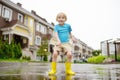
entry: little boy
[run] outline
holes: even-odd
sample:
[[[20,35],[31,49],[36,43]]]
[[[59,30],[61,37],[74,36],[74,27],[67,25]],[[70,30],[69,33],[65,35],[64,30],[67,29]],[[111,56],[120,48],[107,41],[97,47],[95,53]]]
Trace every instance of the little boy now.
[[[63,51],[66,53],[67,53],[67,60],[65,64],[66,68],[66,74],[70,75],[74,75],[75,73],[71,70],[71,66],[72,52],[72,44],[70,44],[70,38],[73,42],[74,40],[74,39],[71,33],[72,30],[70,25],[64,22],[67,20],[67,17],[64,13],[60,12],[62,13],[58,13],[56,19],[56,20],[58,23],[58,24],[54,26],[55,36],[55,37],[57,41],[57,43],[54,48],[53,53],[51,67],[51,71],[47,74],[52,75],[54,75],[56,72],[56,62],[58,54],[58,52],[62,50]]]

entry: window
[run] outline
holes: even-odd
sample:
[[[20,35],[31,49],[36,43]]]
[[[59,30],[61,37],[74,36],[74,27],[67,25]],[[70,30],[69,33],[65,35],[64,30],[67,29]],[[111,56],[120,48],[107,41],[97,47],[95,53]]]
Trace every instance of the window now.
[[[21,22],[23,22],[23,15],[19,13],[18,14],[18,20]]]
[[[35,41],[36,45],[41,45],[41,37],[40,36],[36,36],[36,41],[35,39],[36,43]]]
[[[45,26],[44,26],[39,23],[37,23],[36,27],[36,31],[38,31],[44,34],[46,34],[47,31],[45,30],[47,30]]]
[[[11,21],[12,17],[12,10],[10,8],[3,6],[3,11],[2,9],[3,13],[2,11],[2,16],[10,21]]]
[[[33,19],[30,19],[30,26],[33,26]]]
[[[46,34],[46,27],[45,26],[41,26],[41,32],[44,34]]]
[[[28,17],[25,17],[25,25],[28,26]]]
[[[40,33],[41,26],[38,22],[36,25],[36,31],[39,31]]]

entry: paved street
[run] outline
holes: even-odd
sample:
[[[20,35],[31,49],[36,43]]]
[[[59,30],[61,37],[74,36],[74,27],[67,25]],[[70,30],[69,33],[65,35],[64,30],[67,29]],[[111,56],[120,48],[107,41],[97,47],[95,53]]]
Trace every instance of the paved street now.
[[[30,62],[32,63],[10,63],[8,64],[4,63],[0,63],[0,80],[120,80],[120,64],[73,64],[72,67],[73,71],[77,72],[76,73],[76,75],[74,76],[65,75],[65,68],[64,63],[58,63],[57,68],[57,74],[54,76],[48,76],[47,72],[50,70],[50,63],[34,63]]]

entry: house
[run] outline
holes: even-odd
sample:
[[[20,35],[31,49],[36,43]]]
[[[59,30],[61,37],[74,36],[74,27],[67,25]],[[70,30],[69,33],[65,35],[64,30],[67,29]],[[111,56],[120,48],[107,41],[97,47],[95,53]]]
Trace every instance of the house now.
[[[103,55],[110,56],[112,55],[117,56],[119,55],[120,57],[120,38],[116,38],[114,39],[110,39],[102,41],[101,42],[101,50]]]
[[[47,38],[49,41],[54,34],[53,31],[54,23],[48,23],[46,19],[40,16],[33,10],[30,12],[23,8],[21,3],[17,3],[17,4],[14,3],[9,0],[0,0],[0,39],[1,37],[4,42],[7,38],[10,45],[11,42],[13,38],[16,43],[20,43],[20,44],[22,48],[22,56],[30,56],[31,60],[36,60],[37,51],[40,46],[42,41],[44,41],[45,38]],[[82,41],[76,38],[77,42],[78,43],[72,44],[74,45],[73,49],[74,59],[78,59],[84,56],[85,57],[91,56],[93,49],[86,44]],[[50,45],[49,43],[49,50],[52,54],[53,50],[52,52],[53,45]]]
[[[23,8],[22,9],[22,4],[20,3],[14,4],[16,3],[14,3],[9,0],[0,0],[0,37],[2,37],[3,41],[7,39],[9,40],[9,42],[10,44],[13,38],[15,42],[16,40],[16,43],[20,43],[21,46],[23,51],[23,56],[30,56],[32,60],[35,60],[36,58],[36,50],[38,46],[39,48],[42,39],[44,35],[45,36],[52,36],[53,30],[53,25],[49,23],[44,19],[39,16],[38,17],[35,13],[34,15],[34,11],[28,12],[30,11],[28,11]]]
[[[78,61],[84,57],[85,58],[91,57],[92,55],[92,53],[94,49],[89,46],[85,43],[79,39],[76,38],[76,43],[74,43],[74,47],[73,52],[74,56],[73,54],[73,60],[78,60]]]

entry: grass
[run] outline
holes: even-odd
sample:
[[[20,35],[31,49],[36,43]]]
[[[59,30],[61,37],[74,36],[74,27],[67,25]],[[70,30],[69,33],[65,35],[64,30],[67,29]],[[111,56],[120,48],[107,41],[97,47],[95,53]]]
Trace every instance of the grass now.
[[[39,62],[44,63],[48,63],[48,61],[33,61],[22,59],[23,60],[19,59],[0,59],[0,62],[36,62],[41,63]]]
[[[30,62],[28,60],[24,60],[16,59],[0,59],[0,62]]]

